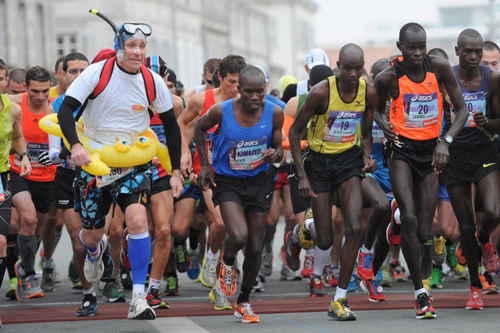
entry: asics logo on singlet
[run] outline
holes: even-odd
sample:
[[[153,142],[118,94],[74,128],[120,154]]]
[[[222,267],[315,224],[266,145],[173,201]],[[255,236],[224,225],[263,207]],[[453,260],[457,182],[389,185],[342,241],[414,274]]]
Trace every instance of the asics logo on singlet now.
[[[240,141],[237,146],[238,148],[243,147],[251,146],[256,145],[258,144],[258,140],[254,140],[252,141]]]
[[[419,102],[426,101],[430,101],[434,98],[433,97],[432,95],[420,95],[416,94],[412,97],[411,101],[421,101]]]
[[[338,118],[357,118],[357,114],[354,112],[340,112],[337,117]]]
[[[137,104],[132,106],[132,110],[137,112],[141,112],[145,110],[146,107],[142,106],[142,104],[140,103]]]
[[[463,96],[465,101],[476,100],[478,99],[478,96],[476,95],[465,95]]]

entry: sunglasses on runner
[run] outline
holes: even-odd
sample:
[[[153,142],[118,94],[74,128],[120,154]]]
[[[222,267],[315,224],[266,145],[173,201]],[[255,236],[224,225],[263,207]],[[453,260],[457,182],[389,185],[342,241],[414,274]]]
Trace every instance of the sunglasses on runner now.
[[[134,35],[138,30],[141,31],[144,36],[150,36],[152,32],[151,26],[147,24],[141,23],[124,23],[119,32],[120,34],[124,32],[130,35]]]

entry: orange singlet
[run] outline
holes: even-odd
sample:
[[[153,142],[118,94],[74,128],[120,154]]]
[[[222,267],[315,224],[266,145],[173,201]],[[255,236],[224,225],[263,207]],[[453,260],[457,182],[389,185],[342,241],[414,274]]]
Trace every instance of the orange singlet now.
[[[214,96],[214,89],[209,90],[205,91],[205,99],[203,108],[200,117],[204,116],[211,107],[216,104]],[[213,134],[217,128],[217,126],[215,126],[208,131],[209,137],[207,140],[207,154],[210,164],[212,160],[213,142],[211,138]],[[193,160],[193,174],[199,174],[201,170],[201,166],[198,154],[198,149],[196,149],[195,154]]]
[[[406,138],[419,141],[427,140],[437,138],[440,134],[443,115],[443,96],[439,89],[439,84],[430,57],[426,55],[423,62],[423,66],[426,73],[425,79],[420,83],[412,81],[405,73],[402,63],[403,57],[398,57],[392,60],[391,65],[395,66],[398,80],[399,90],[399,96],[392,102],[390,114],[390,121],[394,126],[394,132]]]
[[[27,100],[27,93],[23,93],[23,97],[21,105],[22,113],[22,121],[21,123],[27,146],[27,150],[32,168],[32,172],[30,176],[26,178],[32,181],[41,182],[49,182],[54,180],[57,165],[45,166],[41,165],[38,161],[38,157],[40,153],[49,149],[48,138],[48,134],[41,130],[38,124],[39,120],[46,115],[46,110],[41,114],[34,114],[29,111]],[[20,172],[20,162],[13,153],[9,156],[11,168],[11,170],[19,174]],[[49,101],[52,102],[53,98],[51,97]]]

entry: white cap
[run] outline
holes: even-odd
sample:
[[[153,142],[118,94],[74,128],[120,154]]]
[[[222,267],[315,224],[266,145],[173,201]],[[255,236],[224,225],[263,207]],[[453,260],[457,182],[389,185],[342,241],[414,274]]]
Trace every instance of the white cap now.
[[[311,69],[317,65],[325,65],[330,66],[330,62],[328,57],[325,51],[324,50],[319,48],[315,48],[310,50],[306,58],[306,63],[309,69]]]

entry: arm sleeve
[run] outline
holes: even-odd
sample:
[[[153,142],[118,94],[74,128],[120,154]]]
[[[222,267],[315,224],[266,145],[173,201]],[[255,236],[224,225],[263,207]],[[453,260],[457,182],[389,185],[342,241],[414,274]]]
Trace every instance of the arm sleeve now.
[[[169,154],[171,159],[172,167],[173,170],[180,169],[181,151],[181,133],[173,109],[168,110],[170,111],[160,113],[159,116],[164,128],[165,135],[167,146],[169,150]]]
[[[78,138],[75,125],[75,121],[73,116],[73,112],[77,111],[82,104],[76,99],[70,96],[66,96],[59,110],[58,114],[58,118],[61,129],[64,136],[67,140],[71,146],[75,144],[80,142]]]
[[[61,163],[61,159],[59,157],[59,153],[61,149],[61,138],[53,135],[48,134],[49,140],[49,156],[53,163],[53,164],[57,164]]]

